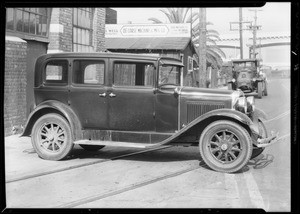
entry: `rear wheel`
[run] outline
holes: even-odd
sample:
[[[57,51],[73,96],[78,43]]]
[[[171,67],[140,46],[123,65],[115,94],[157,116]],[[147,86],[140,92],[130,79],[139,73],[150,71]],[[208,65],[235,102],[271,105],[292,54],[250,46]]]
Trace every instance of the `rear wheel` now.
[[[31,136],[32,142],[33,147],[39,156],[44,159],[49,160],[60,160],[66,157],[71,151],[74,145],[69,124],[65,118],[58,114],[54,113],[50,113],[42,116],[36,122],[33,127]]]
[[[257,88],[258,98],[261,99],[262,97],[263,90],[262,87],[262,82],[258,82]]]
[[[80,144],[80,145],[84,150],[89,151],[97,151],[105,147],[106,146],[98,145],[86,145]]]
[[[251,156],[252,152],[252,141],[250,136],[246,129],[234,122],[223,120],[212,123],[205,128],[201,135],[199,142],[199,148],[201,156],[205,163],[212,169],[221,172],[226,172],[228,173],[235,172],[243,168],[248,162]]]
[[[264,96],[267,96],[268,95],[267,86],[267,82],[265,80],[264,84],[265,84],[264,92]]]

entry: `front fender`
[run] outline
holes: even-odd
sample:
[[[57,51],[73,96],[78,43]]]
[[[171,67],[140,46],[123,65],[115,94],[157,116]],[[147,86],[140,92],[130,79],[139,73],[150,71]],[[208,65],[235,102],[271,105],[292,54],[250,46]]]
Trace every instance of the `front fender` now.
[[[258,135],[259,132],[257,124],[254,124],[252,120],[246,115],[245,114],[235,110],[231,109],[217,109],[208,112],[195,119],[183,128],[176,133],[158,144],[158,145],[162,145],[170,143],[170,142],[189,130],[195,126],[208,119],[212,119],[213,121],[217,119],[229,119],[243,124],[249,128],[253,134]]]
[[[65,117],[69,123],[70,124],[74,139],[80,139],[80,131],[82,128],[81,124],[77,116],[73,110],[68,106],[58,101],[53,100],[49,100],[39,104],[29,116],[26,123],[25,128],[21,136],[30,136],[34,123],[43,115],[49,113],[58,113]]]

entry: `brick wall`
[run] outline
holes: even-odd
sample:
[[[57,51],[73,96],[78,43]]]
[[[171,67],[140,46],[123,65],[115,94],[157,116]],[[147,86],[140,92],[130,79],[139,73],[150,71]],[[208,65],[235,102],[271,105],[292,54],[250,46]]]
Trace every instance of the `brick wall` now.
[[[7,36],[5,42],[5,65],[4,88],[4,130],[5,136],[20,133],[22,132],[21,126],[26,124],[26,68],[27,44],[24,40],[16,37],[11,37]],[[13,127],[15,128],[13,132]]]
[[[71,52],[72,50],[72,12],[73,12],[72,8],[53,8],[52,10],[50,23],[49,36],[50,44],[49,42],[48,51],[49,53],[54,52]]]
[[[94,18],[93,23],[93,29],[94,35],[93,33],[94,42],[93,40],[94,49],[96,52],[100,52],[105,50],[105,19],[106,13],[105,8],[95,8]]]
[[[73,33],[73,8],[53,8],[52,10],[50,23],[49,38],[50,42],[48,48],[48,53],[59,52],[68,52],[72,51]],[[94,8],[93,25],[93,34],[92,38],[93,38],[92,44],[95,52],[105,51],[105,8]]]

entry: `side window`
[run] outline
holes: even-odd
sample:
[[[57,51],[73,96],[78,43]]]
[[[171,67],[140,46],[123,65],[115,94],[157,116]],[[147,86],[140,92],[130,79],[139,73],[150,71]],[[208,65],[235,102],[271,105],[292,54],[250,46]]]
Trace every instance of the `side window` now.
[[[88,60],[75,60],[73,64],[73,83],[80,84],[100,84],[100,85],[104,84],[104,76],[105,66],[104,62],[100,61]]]
[[[115,62],[114,65],[114,85],[119,86],[145,86],[149,87],[153,86],[154,70],[155,70],[154,65],[149,63],[131,62]]]
[[[68,61],[64,60],[54,60],[47,63],[45,69],[45,83],[54,83],[63,84],[67,84],[68,63]]]

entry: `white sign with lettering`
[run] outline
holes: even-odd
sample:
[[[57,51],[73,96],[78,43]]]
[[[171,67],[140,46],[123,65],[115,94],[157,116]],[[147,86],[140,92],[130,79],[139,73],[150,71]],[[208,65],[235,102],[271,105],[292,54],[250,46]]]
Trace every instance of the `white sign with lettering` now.
[[[190,37],[191,35],[191,26],[188,22],[184,24],[126,24],[122,25],[114,24],[107,24],[105,27],[105,37],[107,38],[134,37]]]

